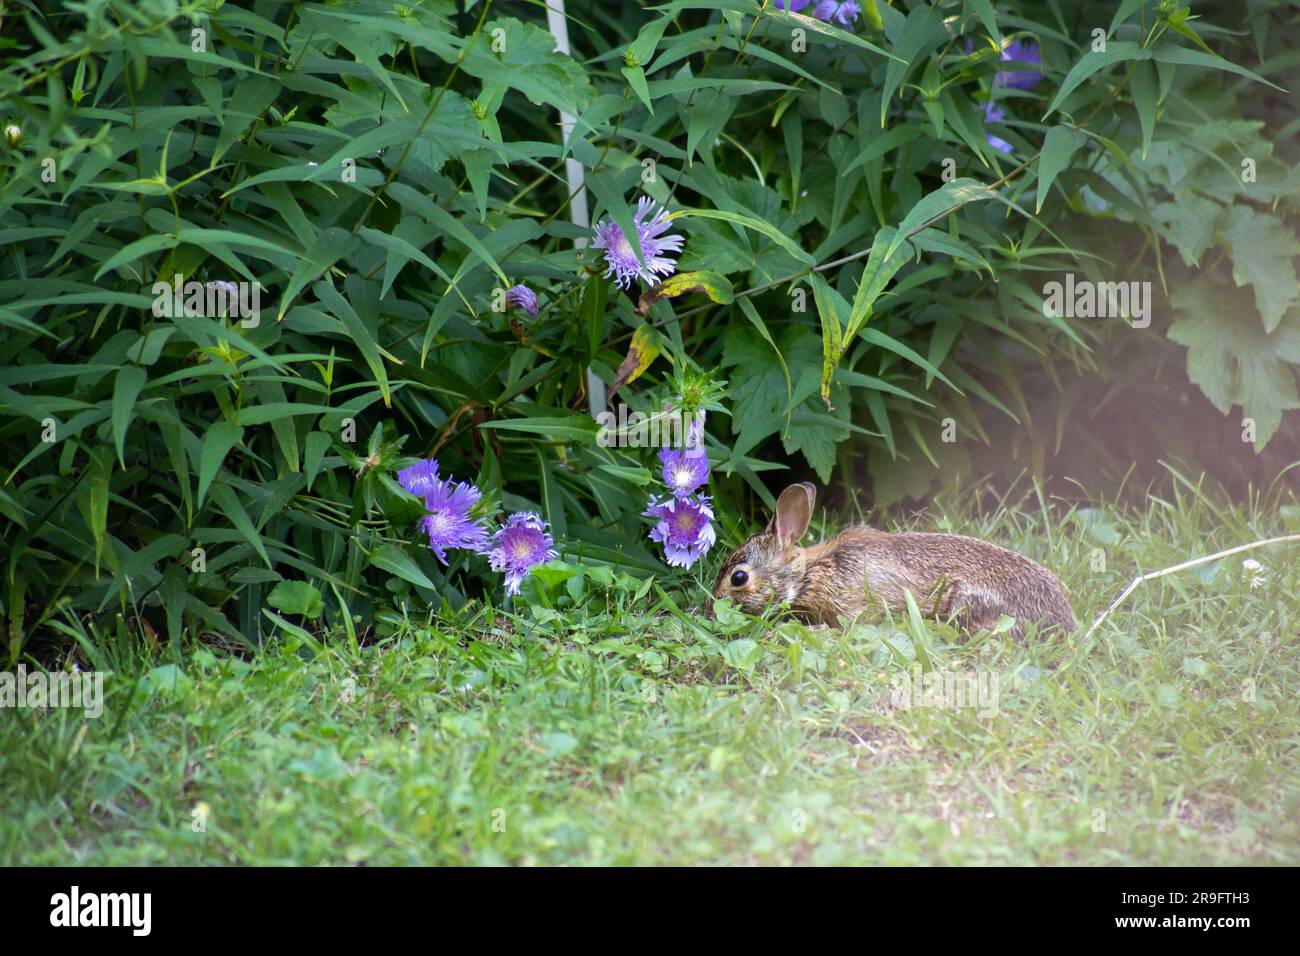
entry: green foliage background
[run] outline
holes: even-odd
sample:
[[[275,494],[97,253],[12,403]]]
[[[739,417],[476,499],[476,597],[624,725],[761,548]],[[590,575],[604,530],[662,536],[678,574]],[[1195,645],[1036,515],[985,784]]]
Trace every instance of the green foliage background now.
[[[476,481],[494,504],[545,513],[570,560],[639,577],[664,569],[639,514],[654,480],[649,451],[598,447],[587,405],[587,370],[610,383],[633,341],[656,360],[616,398],[647,411],[669,396],[668,373],[700,371],[727,386],[708,433],[724,546],[770,496],[763,473],[786,468],[891,504],[990,472],[1118,481],[1136,463],[1166,455],[1246,469],[1237,410],[1256,421],[1255,445],[1294,459],[1300,336],[1294,100],[1278,86],[1297,60],[1296,4],[1115,3],[867,2],[852,33],[751,0],[636,6],[570,2],[571,57],[555,52],[542,4],[116,0],[40,4],[4,2],[0,118],[18,128],[0,152],[0,466],[0,525],[6,657],[17,658],[34,632],[78,634],[72,616],[173,643],[200,631],[255,645],[274,630],[312,641],[312,618],[355,638],[357,619],[384,629],[403,604],[458,606],[480,590],[485,561],[464,556],[446,570],[415,540],[420,507],[392,479],[399,462],[436,453],[444,472]],[[643,305],[607,280],[595,250],[575,251],[564,160],[583,164],[594,216],[627,222],[641,192],[667,205],[687,239],[681,270],[710,272],[711,297],[690,291]],[[1066,271],[1098,281],[1153,281],[1154,323],[1044,317],[1042,285]],[[262,322],[154,316],[152,285],[184,278],[262,283]],[[1046,78],[1029,92],[993,87],[998,42],[1031,37],[1043,50]],[[494,293],[522,281],[540,293],[540,316],[493,311]],[[1013,158],[988,147],[982,104],[992,94],[1009,114],[994,130],[1016,148]],[[577,116],[575,137],[561,145],[559,111]],[[309,580],[325,599],[281,588]],[[1221,420],[1231,443],[1206,444]],[[941,441],[946,418],[962,440]]]

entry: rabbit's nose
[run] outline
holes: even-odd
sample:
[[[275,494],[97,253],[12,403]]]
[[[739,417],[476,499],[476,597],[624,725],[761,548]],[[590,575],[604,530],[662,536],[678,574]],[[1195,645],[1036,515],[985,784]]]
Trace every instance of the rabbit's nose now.
[[[715,618],[714,609],[714,602],[711,597],[706,603],[704,609],[704,618],[711,620]]]

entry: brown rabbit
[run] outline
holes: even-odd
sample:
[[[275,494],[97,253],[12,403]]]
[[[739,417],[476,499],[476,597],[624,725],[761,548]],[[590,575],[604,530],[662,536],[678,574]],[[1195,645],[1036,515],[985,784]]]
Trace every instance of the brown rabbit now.
[[[1066,590],[1056,575],[1023,555],[972,537],[937,533],[887,533],[863,526],[850,527],[831,540],[808,548],[798,547],[811,519],[817,489],[807,482],[788,486],[778,498],[776,511],[765,530],[749,539],[727,559],[714,586],[714,598],[729,598],[751,613],[760,613],[772,604],[784,602],[807,618],[829,625],[854,616],[878,601],[896,611],[907,609],[905,590],[910,591],[924,614],[945,618],[951,616],[968,633],[992,628],[1003,613],[1017,619],[1012,634],[1019,641],[1026,625],[1073,630],[1077,625]]]

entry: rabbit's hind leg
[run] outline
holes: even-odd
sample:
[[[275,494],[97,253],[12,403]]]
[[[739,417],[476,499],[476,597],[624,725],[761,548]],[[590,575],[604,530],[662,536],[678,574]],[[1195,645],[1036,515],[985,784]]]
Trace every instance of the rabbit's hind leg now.
[[[962,630],[970,634],[992,629],[1006,609],[1001,595],[987,588],[965,582],[960,582],[953,585],[952,601],[949,605],[949,613],[953,614]],[[1018,636],[1020,627],[1018,622],[1012,633]]]

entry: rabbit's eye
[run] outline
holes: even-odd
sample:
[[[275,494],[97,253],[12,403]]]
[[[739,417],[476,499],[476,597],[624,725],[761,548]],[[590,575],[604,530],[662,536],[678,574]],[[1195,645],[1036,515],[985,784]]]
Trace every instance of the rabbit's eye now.
[[[744,570],[737,570],[731,575],[730,582],[732,587],[742,587],[747,583],[749,576]]]

